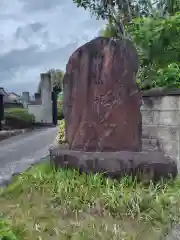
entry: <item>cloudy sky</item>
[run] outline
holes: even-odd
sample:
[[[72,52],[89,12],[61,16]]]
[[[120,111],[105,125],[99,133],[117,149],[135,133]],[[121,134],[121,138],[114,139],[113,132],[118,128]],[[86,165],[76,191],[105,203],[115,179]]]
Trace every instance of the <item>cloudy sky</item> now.
[[[20,93],[23,91],[29,91],[32,93],[36,90],[39,79],[40,72],[44,72],[50,68],[56,68],[64,70],[67,61],[69,57],[77,47],[96,36],[104,24],[102,21],[91,18],[91,14],[83,9],[78,9],[72,0],[0,0],[0,83],[0,87],[4,87],[8,91],[13,91]]]

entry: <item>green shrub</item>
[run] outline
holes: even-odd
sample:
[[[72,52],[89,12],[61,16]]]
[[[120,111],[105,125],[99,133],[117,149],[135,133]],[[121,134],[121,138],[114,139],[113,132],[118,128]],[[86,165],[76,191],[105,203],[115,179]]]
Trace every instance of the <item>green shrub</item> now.
[[[160,68],[155,67],[155,66],[150,69],[147,69],[147,71],[151,72],[151,82],[150,79],[148,77],[142,76],[140,76],[144,74],[143,71],[139,70],[139,73],[137,78],[137,82],[141,90],[148,90],[148,89],[161,87],[170,89],[171,88],[180,88],[180,64],[176,63],[173,62],[173,63],[167,65],[166,67]]]
[[[62,105],[62,100],[58,99],[57,104],[57,110],[58,120],[60,120],[64,118],[63,114]]]
[[[133,23],[127,29],[131,36],[133,41],[136,46],[138,53],[140,57],[140,67],[139,72],[137,77],[137,81],[141,89],[144,90],[156,87],[164,87],[171,88],[178,87],[179,83],[179,76],[177,64],[180,60],[180,13],[178,13],[173,16],[168,16],[165,18],[157,18],[151,17],[134,19]]]
[[[35,119],[34,115],[31,114],[26,111],[25,109],[21,108],[10,108],[5,111],[5,124],[11,127],[20,129],[21,128],[26,128],[30,127],[35,123]]]
[[[157,77],[155,81],[153,83],[153,87],[159,87],[176,88],[180,88],[180,65],[176,63],[171,63],[173,64],[169,64],[166,68],[162,69],[159,69],[157,73]]]
[[[3,220],[0,219],[0,239],[3,240],[18,240],[14,233],[13,232],[11,228],[8,224],[8,223]]]
[[[66,143],[65,138],[65,124],[64,120],[60,120],[59,123],[59,129],[56,140],[58,140],[56,141],[60,144]]]

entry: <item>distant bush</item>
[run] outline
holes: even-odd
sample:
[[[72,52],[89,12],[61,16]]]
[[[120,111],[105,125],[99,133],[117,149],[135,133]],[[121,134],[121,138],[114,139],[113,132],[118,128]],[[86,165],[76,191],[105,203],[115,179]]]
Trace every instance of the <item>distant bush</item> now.
[[[58,120],[60,120],[64,118],[63,112],[62,101],[63,100],[58,99],[57,104],[57,110]]]
[[[25,109],[19,108],[10,108],[5,111],[5,124],[10,127],[19,129],[23,128],[27,128],[32,127],[32,126],[35,122],[35,118],[34,115],[28,113]]]

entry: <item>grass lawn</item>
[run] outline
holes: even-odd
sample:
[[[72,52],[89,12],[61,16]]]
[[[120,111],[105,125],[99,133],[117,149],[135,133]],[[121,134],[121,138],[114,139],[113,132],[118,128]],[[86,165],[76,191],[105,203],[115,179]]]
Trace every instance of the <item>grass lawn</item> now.
[[[7,240],[52,240],[60,239],[63,240],[88,240],[92,239],[103,240],[136,240],[161,239],[160,236],[167,231],[171,224],[180,220],[180,179],[167,183],[160,183],[156,185],[151,184],[146,186],[132,182],[130,178],[125,178],[120,181],[115,181],[103,178],[101,175],[80,175],[75,171],[62,169],[55,172],[48,162],[33,167],[29,170],[14,178],[13,183],[5,189],[1,189],[0,198],[0,239]],[[6,238],[1,238],[5,233],[12,237]]]

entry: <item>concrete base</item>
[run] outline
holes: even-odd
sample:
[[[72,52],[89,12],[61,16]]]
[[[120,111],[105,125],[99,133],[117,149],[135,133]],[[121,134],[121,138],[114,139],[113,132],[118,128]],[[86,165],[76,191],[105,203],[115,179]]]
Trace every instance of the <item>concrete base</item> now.
[[[57,168],[66,168],[66,167],[75,169],[81,172],[90,173],[101,173],[106,176],[117,179],[126,175],[130,175],[135,176],[140,180],[147,182],[151,180],[158,180],[161,178],[175,178],[177,174],[177,167],[174,161],[172,161],[169,157],[165,156],[162,152],[129,152],[125,151],[117,152],[90,152],[76,151],[70,150],[62,145],[50,149],[50,159],[52,164]]]

